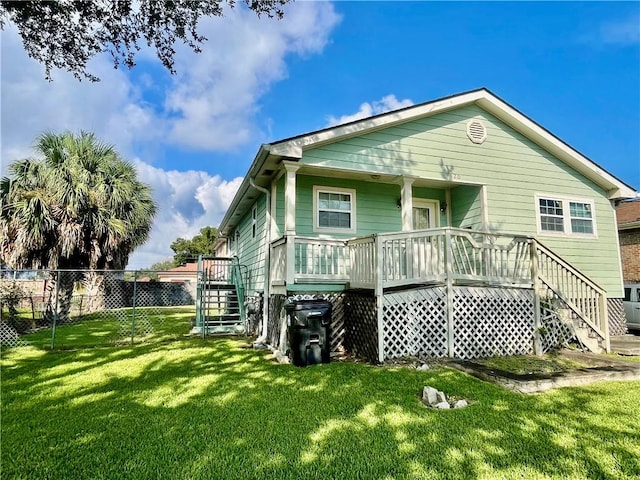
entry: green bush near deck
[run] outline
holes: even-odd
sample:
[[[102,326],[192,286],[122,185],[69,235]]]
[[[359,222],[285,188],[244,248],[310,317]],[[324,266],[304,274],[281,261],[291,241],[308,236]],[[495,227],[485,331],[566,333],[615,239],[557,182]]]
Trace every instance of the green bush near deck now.
[[[9,479],[59,478],[70,479],[297,479],[530,478],[636,478],[640,476],[640,382],[601,383],[579,388],[566,388],[530,396],[517,394],[449,369],[425,371],[336,362],[304,368],[275,364],[267,352],[241,348],[243,341],[220,338],[83,350],[48,352],[31,347],[3,351],[2,361],[2,477]],[[427,409],[418,398],[426,383],[474,403],[466,409],[443,411]]]

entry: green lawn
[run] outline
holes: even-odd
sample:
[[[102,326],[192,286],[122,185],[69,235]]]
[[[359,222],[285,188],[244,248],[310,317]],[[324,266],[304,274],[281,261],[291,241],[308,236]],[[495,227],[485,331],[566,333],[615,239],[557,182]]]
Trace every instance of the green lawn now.
[[[103,346],[126,343],[130,343],[133,335],[134,342],[139,342],[151,339],[155,341],[160,340],[176,339],[189,333],[191,327],[191,323],[195,318],[195,307],[191,306],[184,307],[155,307],[137,308],[134,313],[132,308],[107,310],[86,315],[77,319],[73,319],[71,323],[58,325],[55,330],[55,348],[72,348],[96,346]],[[21,337],[31,345],[40,348],[51,348],[52,328],[47,328]]]
[[[220,338],[204,340],[197,339],[123,347],[47,352],[32,347],[2,351],[1,462],[3,479],[253,479],[352,479],[467,478],[471,479],[528,478],[640,478],[640,382],[610,382],[579,388],[567,388],[530,396],[517,394],[449,369],[423,371],[337,362],[302,369],[273,362],[267,352],[241,348],[243,341]],[[432,411],[420,405],[419,392],[428,383],[450,394],[471,399],[474,403],[464,410]]]

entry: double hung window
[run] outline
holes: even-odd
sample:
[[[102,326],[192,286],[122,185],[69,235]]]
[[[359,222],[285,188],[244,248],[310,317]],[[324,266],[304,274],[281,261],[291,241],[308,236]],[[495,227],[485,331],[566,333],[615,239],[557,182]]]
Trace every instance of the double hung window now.
[[[356,231],[356,225],[355,190],[349,189],[342,189],[327,187],[314,186],[314,230],[317,231],[353,233]]]
[[[593,202],[588,200],[581,200],[551,196],[538,196],[536,199],[536,204],[538,219],[538,227],[539,233],[562,234],[568,235],[591,236],[596,236],[595,219],[595,214]]]

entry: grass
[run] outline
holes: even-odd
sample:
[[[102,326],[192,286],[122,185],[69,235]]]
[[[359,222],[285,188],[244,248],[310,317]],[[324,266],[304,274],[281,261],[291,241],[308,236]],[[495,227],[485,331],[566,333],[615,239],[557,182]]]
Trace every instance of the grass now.
[[[578,368],[586,368],[591,365],[572,359],[565,358],[555,355],[548,354],[540,357],[532,356],[508,356],[474,360],[474,362],[483,365],[487,367],[520,375],[533,374],[558,373],[567,371]]]
[[[166,340],[179,338],[189,333],[192,321],[195,317],[195,310],[193,306],[185,307],[157,307],[137,308],[134,317],[132,308],[108,310],[85,315],[79,319],[74,319],[72,323],[58,325],[55,330],[55,340],[54,344],[56,348],[71,348],[112,345],[131,342],[132,333],[135,342],[140,342],[151,337],[155,340]],[[34,333],[23,335],[23,340],[38,348],[51,348],[52,328],[45,328]]]
[[[607,382],[579,388],[566,388],[532,396],[514,393],[446,368],[425,371],[336,362],[305,368],[275,364],[267,352],[245,349],[241,340],[219,338],[183,340],[167,343],[48,352],[32,347],[3,351],[2,367],[2,479],[62,478],[67,479],[368,479],[635,478],[640,477],[640,382]],[[464,410],[434,411],[422,406],[418,397],[425,383],[475,403]]]

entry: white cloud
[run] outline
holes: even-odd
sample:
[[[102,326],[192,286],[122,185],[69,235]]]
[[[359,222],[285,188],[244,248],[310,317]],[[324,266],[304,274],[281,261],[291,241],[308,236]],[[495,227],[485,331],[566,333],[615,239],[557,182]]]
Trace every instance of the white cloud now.
[[[159,81],[143,68],[145,63],[159,64],[152,51],[145,48],[141,51],[138,80],[126,70],[115,70],[108,55],[100,56],[90,61],[89,70],[101,78],[101,83],[80,82],[63,70],[53,72],[53,82],[44,81],[44,67],[26,56],[16,29],[8,24],[1,33],[1,103],[2,107],[0,159],[3,175],[10,161],[29,156],[35,136],[44,131],[85,130],[94,132],[101,140],[113,144],[125,158],[133,158],[137,151],[160,151],[169,145],[207,151],[225,151],[246,143],[257,145],[261,136],[255,121],[260,99],[273,83],[287,77],[286,59],[291,55],[305,56],[320,53],[329,40],[330,33],[340,20],[330,2],[299,2],[286,5],[285,18],[280,21],[257,17],[240,5],[222,18],[203,20],[200,31],[208,38],[201,54],[194,54],[185,48],[177,48],[176,63],[178,75],[167,82]],[[178,236],[191,237],[206,225],[217,225],[241,182],[240,178],[224,179],[217,175],[201,171],[166,171],[153,166],[150,158],[136,161],[141,180],[153,185],[160,210],[148,242],[132,255],[130,267],[145,267],[172,254],[168,246]],[[162,101],[153,105],[144,102],[145,94]]]
[[[383,97],[379,100],[370,103],[368,102],[362,103],[358,111],[352,114],[343,115],[339,117],[330,116],[328,119],[327,126],[332,126],[347,123],[390,111],[406,107],[413,105],[414,102],[410,99],[398,100],[395,95],[391,94]]]
[[[66,130],[77,131],[81,130],[92,131],[103,141],[115,144],[120,152],[126,156],[130,155],[133,141],[153,140],[162,137],[162,132],[150,127],[154,124],[154,113],[152,108],[141,101],[138,90],[129,80],[125,72],[113,69],[107,57],[100,57],[91,62],[91,69],[104,80],[98,83],[79,82],[68,73],[59,71],[54,72],[54,82],[45,82],[43,67],[26,56],[15,28],[8,25],[1,34],[2,42],[2,87],[1,91],[2,113],[1,123],[2,133],[1,155],[3,172],[11,161],[31,155],[30,148],[36,135],[47,130],[58,132]]]
[[[604,24],[600,27],[600,37],[601,41],[607,44],[626,45],[634,45],[640,43],[640,14],[636,13],[626,18],[608,22]]]
[[[218,226],[242,181],[241,177],[230,180],[224,180],[218,175],[211,175],[202,171],[191,171],[182,172],[174,170],[166,171],[139,160],[134,161],[140,180],[148,184],[153,188],[154,196],[159,206],[158,213],[148,242],[136,250],[130,259],[129,268],[144,268],[174,255],[169,246],[178,237],[191,238],[206,226]]]
[[[322,51],[327,42],[329,33],[339,20],[331,4],[323,2],[303,2],[288,6],[283,20],[259,18],[245,9],[236,9],[227,13],[224,19],[209,19],[201,23],[201,31],[208,39],[201,53],[195,54],[182,49],[177,64],[178,75],[174,88],[166,98],[165,107],[172,117],[170,140],[176,144],[205,149],[228,149],[247,142],[258,134],[253,120],[258,108],[258,100],[269,88],[271,84],[286,77],[287,71],[285,60],[288,55],[294,53],[302,56]]]
[[[281,20],[259,18],[240,5],[221,18],[203,19],[200,30],[208,39],[199,55],[179,45],[175,59],[178,73],[168,84],[157,82],[144,70],[144,62],[159,63],[148,47],[141,50],[140,80],[136,85],[127,70],[114,70],[109,56],[103,55],[90,61],[89,70],[101,78],[101,83],[79,82],[66,71],[53,71],[53,82],[45,82],[43,66],[26,56],[16,29],[9,23],[1,33],[2,89],[2,161],[4,170],[9,161],[16,159],[11,152],[22,151],[32,144],[35,135],[45,130],[87,130],[95,132],[100,139],[114,144],[123,155],[133,157],[133,144],[148,142],[181,146],[192,149],[224,151],[255,140],[259,134],[254,115],[259,111],[259,101],[273,83],[287,77],[286,58],[292,54],[303,56],[320,52],[328,42],[329,34],[340,19],[329,2],[302,2],[287,5],[285,18]],[[165,100],[152,106],[142,100],[147,92]]]

